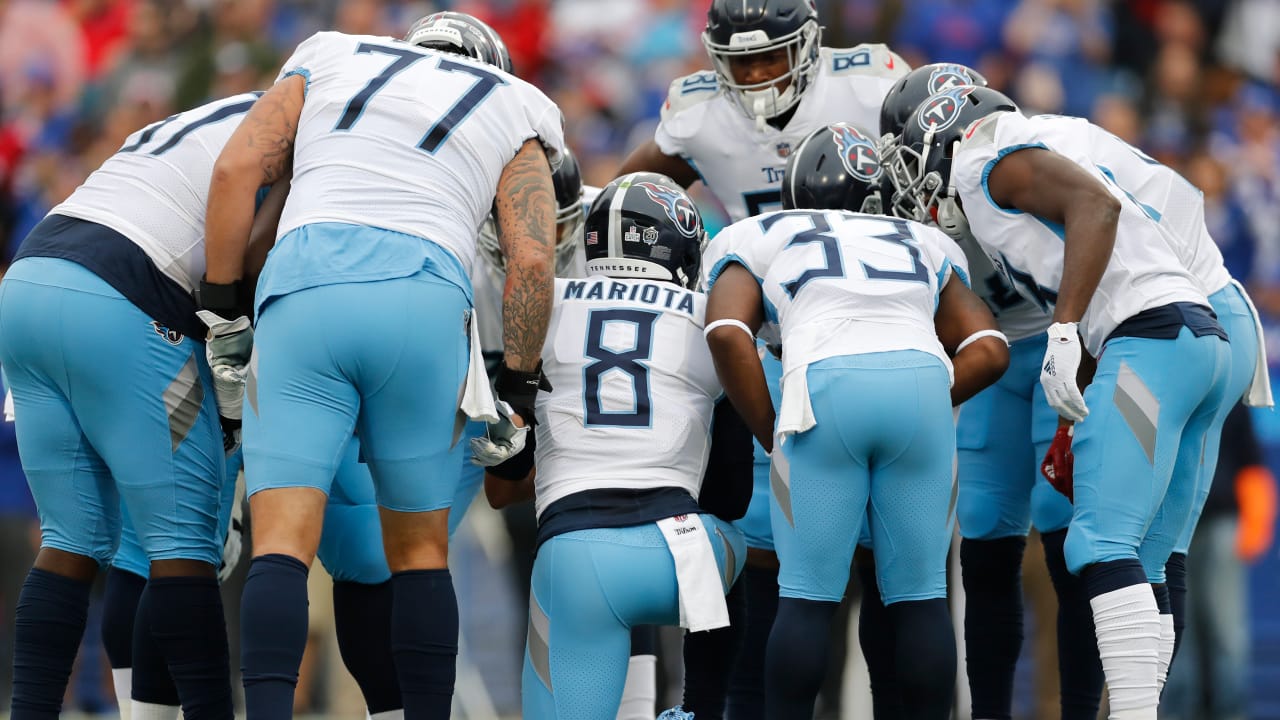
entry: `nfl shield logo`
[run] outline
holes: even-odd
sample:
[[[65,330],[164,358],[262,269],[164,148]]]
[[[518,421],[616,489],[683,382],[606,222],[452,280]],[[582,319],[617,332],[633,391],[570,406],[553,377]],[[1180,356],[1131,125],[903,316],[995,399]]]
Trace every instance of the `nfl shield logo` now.
[[[779,158],[788,158],[792,150],[790,143],[784,141],[777,144],[775,150]]]

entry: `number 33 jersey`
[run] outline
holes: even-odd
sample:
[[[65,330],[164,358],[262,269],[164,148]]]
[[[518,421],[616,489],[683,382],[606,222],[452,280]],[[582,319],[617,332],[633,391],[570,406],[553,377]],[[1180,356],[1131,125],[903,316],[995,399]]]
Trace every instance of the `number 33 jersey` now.
[[[283,67],[279,80],[296,74],[306,79],[306,99],[299,122],[294,152],[295,164],[291,190],[278,229],[278,238],[307,223],[333,222],[378,227],[428,239],[452,251],[470,274],[475,255],[475,237],[485,216],[491,211],[500,174],[526,140],[539,138],[554,168],[563,148],[563,122],[559,109],[537,88],[495,67],[459,55],[424,49],[392,38],[321,32],[301,43]]]
[[[704,283],[711,289],[725,268],[734,263],[742,265],[761,283],[766,323],[780,328],[784,378],[818,360],[839,356],[913,349],[935,354],[951,370],[950,361],[935,333],[934,320],[939,294],[954,273],[968,285],[967,261],[959,247],[940,230],[902,219],[839,211],[794,210],[777,212],[735,223],[719,233],[703,254]]]
[[[556,279],[554,307],[543,352],[543,368],[554,389],[549,393],[540,393],[536,407],[536,509],[538,514],[557,499],[586,490],[605,488],[638,489],[680,487],[697,499],[709,448],[709,434],[714,402],[721,390],[704,337],[705,295],[668,282],[611,278],[595,274],[584,279]]]

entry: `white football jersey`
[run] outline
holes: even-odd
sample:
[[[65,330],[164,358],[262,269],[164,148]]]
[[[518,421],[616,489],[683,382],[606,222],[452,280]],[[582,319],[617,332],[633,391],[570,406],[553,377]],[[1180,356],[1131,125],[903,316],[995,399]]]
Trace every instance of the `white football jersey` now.
[[[474,266],[471,276],[474,304],[481,344],[484,352],[503,352],[502,305],[506,274],[482,257]],[[566,240],[575,244],[574,254],[564,266],[558,265],[556,269],[557,278],[581,278],[586,276],[585,248],[582,237]],[[583,186],[582,209],[584,216],[589,212],[591,204],[601,191],[599,187]],[[491,217],[485,221],[482,232],[496,232]]]
[[[333,222],[378,227],[428,239],[450,250],[470,273],[475,255],[476,234],[492,207],[500,174],[526,140],[539,137],[556,168],[563,146],[563,123],[559,109],[539,89],[497,68],[456,54],[436,52],[390,38],[320,32],[300,44],[281,72],[281,78],[296,74],[307,79],[307,92],[295,141],[293,182],[278,229],[278,237],[309,223]]]
[[[1000,328],[1010,342],[1016,342],[1045,332],[1052,321],[1052,314],[1022,296],[1011,286],[1003,273],[996,268],[972,234],[968,234],[956,243],[963,252],[968,263],[972,288],[977,295],[982,298],[997,320]]]
[[[1043,147],[1058,151],[1038,134],[1036,125],[1018,113],[1004,112],[985,117],[968,129],[953,162],[952,179],[972,231],[994,265],[1017,291],[1049,313],[1056,302],[1063,266],[1063,227],[1017,210],[998,208],[990,199],[986,185],[987,176],[1001,157],[1020,148]],[[1122,205],[1113,254],[1094,295],[1081,320],[1079,329],[1089,352],[1097,357],[1106,338],[1120,323],[1145,310],[1176,302],[1191,302],[1209,306],[1205,294],[1172,249],[1177,241],[1168,237],[1169,232],[1147,216],[1138,204],[1101,172],[1092,161],[1061,152],[1103,183]]]
[[[542,355],[543,369],[554,390],[539,394],[536,407],[536,510],[539,515],[554,501],[581,491],[600,488],[643,489],[678,486],[698,498],[709,447],[709,437],[714,401],[722,393],[703,334],[706,296],[668,282],[591,276],[579,280],[556,279],[554,306]]]
[[[753,118],[748,118],[718,84],[715,73],[707,71],[676,79],[671,85],[654,138],[662,153],[684,158],[727,210],[732,222],[781,208],[781,184],[788,156],[808,134],[819,127],[836,122],[848,122],[878,136],[880,104],[897,79],[911,70],[906,62],[882,44],[865,44],[847,49],[821,48],[815,77],[800,99],[794,114],[783,130],[769,125],[759,131]]]
[[[63,202],[49,212],[93,222],[111,228],[140,246],[160,271],[189,292],[195,293],[205,269],[204,230],[208,191],[213,167],[226,142],[261,93],[246,93],[210,103],[166,118],[129,135],[123,146]]]
[[[1105,130],[1082,118],[1053,115],[1027,117],[1028,125],[1044,144],[1079,163],[1090,162],[1123,191],[1134,199],[1147,215],[1169,230],[1165,237],[1174,241],[1173,249],[1207,296],[1211,295],[1228,285],[1232,278],[1225,267],[1221,252],[1211,236],[1205,221],[1203,195],[1196,187],[1176,172]]]
[[[939,294],[954,273],[967,285],[968,269],[962,250],[940,230],[902,219],[840,211],[787,210],[734,223],[717,234],[703,254],[704,284],[712,288],[721,271],[731,263],[740,263],[762,283],[766,320],[779,326],[784,377],[819,360],[839,356],[913,349],[935,354],[951,370],[950,360],[935,332],[934,319]]]

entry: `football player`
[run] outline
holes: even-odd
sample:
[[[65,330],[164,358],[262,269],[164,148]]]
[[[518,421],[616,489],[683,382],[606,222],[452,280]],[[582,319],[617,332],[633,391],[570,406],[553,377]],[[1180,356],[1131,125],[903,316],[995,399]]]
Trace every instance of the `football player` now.
[[[702,333],[705,297],[694,291],[704,233],[696,206],[671,179],[652,173],[637,173],[614,180],[601,192],[586,220],[585,250],[588,276],[581,280],[557,279],[555,305],[544,353],[546,372],[556,390],[538,399],[536,432],[533,481],[538,533],[522,694],[525,718],[613,717],[622,697],[631,630],[640,625],[671,624],[697,631],[726,626],[730,619],[724,596],[741,569],[746,552],[740,532],[698,504],[710,446],[714,403],[720,391]],[[509,464],[494,469],[501,476],[528,483],[527,463],[513,472]],[[737,488],[744,509],[750,482],[744,474]],[[503,481],[491,476],[487,484],[493,502]]]
[[[940,231],[906,220],[862,213],[880,205],[874,196],[880,172],[873,135],[845,123],[817,129],[796,148],[783,185],[783,209],[726,227],[707,248],[708,341],[726,392],[762,445],[772,450],[777,473],[771,508],[780,565],[780,607],[767,645],[766,717],[812,717],[816,695],[825,672],[830,623],[848,581],[850,562],[865,518],[870,523],[880,593],[896,628],[894,660],[903,717],[949,718],[956,665],[954,639],[946,598],[946,560],[950,544],[954,428],[950,408],[996,380],[1008,362],[1007,345],[989,311],[967,287],[964,253]],[[780,338],[784,373],[777,419],[753,346],[755,333]]]
[[[97,570],[115,555],[121,525],[120,508],[126,508],[141,551],[132,570],[150,576],[144,587],[134,582],[140,628],[149,628],[161,671],[171,673],[177,696],[189,716],[230,718],[232,710],[226,634],[216,574],[224,549],[218,514],[225,488],[224,434],[195,304],[204,262],[204,201],[215,156],[258,97],[245,93],[172,116],[129,135],[123,147],[30,233],[5,278],[0,353],[14,396],[19,444],[41,518],[43,547],[24,588],[17,624],[13,717],[56,717],[84,626],[90,584]],[[127,630],[116,645],[132,643]],[[135,605],[127,598],[123,614]]]
[[[1052,315],[1014,291],[968,232],[952,234],[968,260],[975,292],[987,303],[1010,342],[1010,366],[998,382],[962,405],[957,423],[958,487],[956,510],[961,537],[960,556],[966,599],[964,623],[967,671],[973,718],[1011,718],[1014,671],[1023,641],[1021,570],[1026,535],[1032,523],[1040,531],[1047,563],[1059,599],[1058,644],[1062,713],[1065,719],[1096,718],[1102,676],[1092,632],[1092,618],[1081,580],[1067,572],[1061,547],[1071,515],[1071,504],[1041,477],[1037,467],[1051,445],[1058,420],[1039,387],[1039,371]],[[965,85],[986,86],[986,79],[968,66],[940,63],[917,68],[897,82],[883,102],[880,119],[886,157],[891,159],[909,116],[920,104],[938,92]]]
[[[1162,589],[1164,564],[1188,520],[1201,471],[1200,454],[1230,381],[1231,352],[1200,281],[1187,269],[1176,247],[1184,243],[1155,221],[1153,212],[1116,184],[1114,173],[1021,115],[1011,100],[990,89],[962,85],[929,98],[908,118],[890,173],[906,210],[929,217],[951,232],[969,229],[997,269],[1018,292],[1054,316],[1039,377],[1047,400],[1064,421],[1075,423],[1074,510],[1063,548],[1068,571],[1082,576],[1090,602],[1104,673],[1110,687],[1113,717],[1153,717],[1173,646],[1172,621],[1160,619],[1169,597]],[[1088,354],[1097,359],[1096,375],[1082,396],[1076,377],[1081,361],[1081,335]],[[1059,480],[1070,500],[1073,487]],[[1061,431],[1054,444],[1064,443],[1067,432]]]
[[[877,130],[880,102],[898,77],[911,70],[905,61],[882,44],[865,44],[843,49],[823,47],[814,0],[712,0],[702,40],[714,69],[673,80],[653,139],[634,149],[618,172],[655,171],[670,176],[686,188],[701,179],[735,222],[780,207],[781,189],[787,157],[812,130],[840,120]],[[756,480],[751,507],[741,523],[749,548],[746,582],[748,622],[740,664],[734,675],[730,712],[740,720],[762,718],[763,652],[777,601],[777,567],[769,521],[769,458],[758,445],[755,450]],[[761,347],[760,351],[775,394],[781,365]]]
[[[218,159],[210,189],[203,306],[221,318],[210,331],[219,340],[213,360],[230,382],[245,378],[246,479],[254,521],[254,557],[243,596],[243,664],[247,711],[251,718],[289,717],[306,633],[306,573],[318,545],[326,495],[342,453],[356,429],[376,490],[386,559],[391,572],[393,652],[406,718],[445,718],[449,716],[457,650],[457,604],[446,563],[448,516],[460,470],[450,453],[456,410],[497,422],[471,320],[470,270],[475,258],[475,231],[495,202],[509,270],[504,297],[504,362],[497,372],[496,390],[518,425],[529,422],[542,379],[539,360],[552,294],[555,199],[550,176],[563,148],[561,114],[543,94],[498,66],[501,41],[492,29],[469,16],[436,14],[419,21],[406,42],[323,31],[302,43]],[[256,341],[228,302],[243,274],[240,258],[248,238],[247,189],[285,173],[292,163],[293,178],[275,243],[258,283]]]

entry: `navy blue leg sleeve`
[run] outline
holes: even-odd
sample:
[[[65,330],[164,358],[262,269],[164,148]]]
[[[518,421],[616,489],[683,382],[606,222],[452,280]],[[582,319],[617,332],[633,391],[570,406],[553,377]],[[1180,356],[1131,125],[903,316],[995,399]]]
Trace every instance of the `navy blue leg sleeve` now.
[[[1014,672],[1024,637],[1021,580],[1021,564],[1026,542],[1024,537],[1017,536],[990,540],[962,540],[960,554],[964,589],[966,594],[965,614],[966,662],[974,717],[998,720],[1011,720]]]
[[[831,622],[839,603],[780,597],[773,629],[770,634],[766,658],[765,697],[767,718],[813,718],[817,695],[824,677],[828,658]]]
[[[904,720],[946,720],[950,718],[955,685],[956,655],[954,633],[946,598],[937,598],[928,600],[899,602],[886,607],[894,627],[909,630],[895,633],[895,656],[896,672],[901,694]]]
[[[1058,650],[1062,713],[1063,720],[1096,720],[1105,680],[1099,656],[1091,606],[1089,602],[1090,595],[1082,578],[1067,571],[1063,548],[1067,530],[1041,534],[1047,565],[1059,602],[1057,624]]]
[[[457,602],[449,569],[407,571],[393,574],[392,644],[406,717],[425,720],[449,720],[455,679],[459,624]]]
[[[393,602],[393,593],[390,581],[374,585],[335,581],[333,587],[334,615],[338,646],[343,662],[360,687],[370,714],[374,714],[401,709],[403,704],[392,650],[391,633],[391,614]]]
[[[133,668],[132,656],[133,634],[139,600],[147,579],[134,573],[112,566],[107,573],[103,598],[102,643],[112,669]],[[125,702],[128,698],[120,698],[119,702]]]
[[[247,720],[278,720],[291,718],[299,667],[307,639],[308,625],[307,567],[295,558],[278,554],[256,557],[250,566],[242,596],[241,621],[241,660]]]
[[[860,548],[855,556],[855,567],[863,593],[859,621],[859,644],[867,663],[872,693],[874,717],[878,720],[889,720],[902,717],[905,712],[902,702],[901,688],[898,682],[895,658],[895,632],[889,615],[880,595],[873,556]]]
[[[151,578],[141,597],[139,617],[149,617],[150,633],[165,660],[178,693],[185,720],[231,720],[233,715],[228,642],[219,585],[215,577],[184,576]]]
[[[1176,658],[1186,625],[1187,567],[1187,556],[1182,553],[1172,553],[1166,564],[1166,583],[1170,608],[1172,613],[1175,633],[1174,658]]]
[[[729,694],[727,705],[728,715],[736,720],[765,720],[764,690],[766,649],[778,608],[778,572],[776,568],[757,567],[747,564],[740,579],[745,596],[746,620],[741,649],[730,679]]]
[[[91,584],[75,580],[32,567],[19,596],[15,617],[13,697],[11,707],[11,720],[54,720],[58,717],[69,678],[86,624]]]

